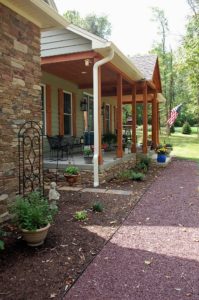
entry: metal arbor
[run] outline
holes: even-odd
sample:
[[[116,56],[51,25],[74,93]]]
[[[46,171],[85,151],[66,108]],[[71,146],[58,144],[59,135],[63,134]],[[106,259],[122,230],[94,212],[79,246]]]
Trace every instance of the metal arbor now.
[[[43,135],[42,130],[40,126],[37,122],[33,121],[26,121],[21,127],[18,134],[18,141],[19,163],[19,194],[22,194],[24,196],[33,191],[38,190],[43,194],[44,190],[43,169]]]

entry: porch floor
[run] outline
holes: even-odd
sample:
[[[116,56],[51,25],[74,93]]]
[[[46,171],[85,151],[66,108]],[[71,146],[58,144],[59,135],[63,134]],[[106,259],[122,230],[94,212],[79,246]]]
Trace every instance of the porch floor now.
[[[70,155],[67,159],[67,157],[59,158],[57,163],[57,161],[56,157],[51,158],[48,156],[49,157],[44,157],[44,169],[56,169],[54,168],[62,169],[66,168],[69,164],[77,166],[80,170],[92,170],[93,168],[93,163],[91,164],[87,164],[85,163],[83,155],[79,153],[75,153],[77,154]],[[103,169],[105,169],[122,161],[127,160],[131,157],[136,155],[131,153],[127,154],[123,153],[123,157],[122,158],[118,158],[116,157],[116,153],[115,151],[112,151],[108,152],[104,152],[103,155],[103,165],[99,166]]]

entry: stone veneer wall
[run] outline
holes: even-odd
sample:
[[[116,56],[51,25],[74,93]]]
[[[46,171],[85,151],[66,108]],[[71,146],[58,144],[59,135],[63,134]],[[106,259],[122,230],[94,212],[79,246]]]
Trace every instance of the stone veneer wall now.
[[[35,25],[6,7],[0,3],[0,222],[4,220],[7,215],[5,202],[7,194],[9,202],[13,198],[18,190],[18,159],[17,136],[20,126],[27,120],[41,121],[41,105],[40,86],[41,78],[40,55],[40,29]]]
[[[100,168],[99,175],[99,179],[101,184],[107,182],[112,179],[116,177],[121,171],[128,169],[130,169],[135,166],[136,162],[136,155],[132,154],[122,160],[118,161],[117,160],[108,166],[101,166]],[[80,171],[81,175],[77,183],[77,185],[88,186],[92,186],[93,184],[93,170],[82,170]],[[44,173],[44,178],[46,183],[48,183],[56,180],[56,169],[46,169]],[[64,175],[63,174],[63,170],[58,170],[57,175],[57,180],[59,181],[65,181]]]

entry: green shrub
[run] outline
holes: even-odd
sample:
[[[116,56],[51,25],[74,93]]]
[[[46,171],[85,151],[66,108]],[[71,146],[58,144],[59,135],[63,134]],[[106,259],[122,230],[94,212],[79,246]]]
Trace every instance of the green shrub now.
[[[142,156],[140,159],[140,163],[145,164],[147,168],[148,169],[151,163],[151,158],[146,156]]]
[[[84,211],[79,211],[75,212],[74,218],[79,221],[84,220],[87,218],[87,214],[86,210],[82,210]]]
[[[68,175],[78,175],[79,173],[79,169],[77,167],[73,166],[69,166],[65,169],[65,173]]]
[[[187,135],[191,134],[192,131],[191,128],[190,124],[187,122],[185,122],[182,128],[182,134],[187,134]]]
[[[137,172],[131,172],[131,178],[129,178],[136,181],[140,181],[144,180],[145,176],[143,173]]]
[[[14,221],[20,228],[33,231],[45,227],[48,223],[52,223],[54,215],[56,214],[57,210],[56,204],[51,207],[51,206],[46,198],[45,198],[38,192],[33,192],[28,195],[29,196],[23,197],[25,198],[19,196],[17,197],[15,202],[13,202],[10,208],[11,213],[15,214],[14,215]]]
[[[129,170],[123,170],[125,171],[121,171],[118,175],[118,179],[122,180],[126,180],[131,179],[131,172],[133,171]]]
[[[173,124],[170,128],[170,133],[175,133],[175,128]]]
[[[98,212],[102,212],[103,211],[103,207],[102,203],[98,202],[97,202],[93,204],[93,211]]]
[[[146,164],[145,163],[140,161],[140,162],[137,163],[135,167],[135,170],[140,171],[147,172],[148,168]]]

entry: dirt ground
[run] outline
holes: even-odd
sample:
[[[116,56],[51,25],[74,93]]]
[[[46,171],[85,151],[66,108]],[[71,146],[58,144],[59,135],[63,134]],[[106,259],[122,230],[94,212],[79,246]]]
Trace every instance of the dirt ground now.
[[[44,245],[36,248],[27,247],[20,235],[10,224],[5,227],[9,234],[5,238],[5,250],[0,253],[0,300],[11,299],[19,300],[44,299],[62,299],[70,287],[97,254],[103,247],[122,223],[147,189],[155,178],[164,170],[152,167],[143,182],[136,182],[130,181],[122,182],[118,180],[114,180],[107,184],[104,184],[101,188],[117,189],[122,190],[132,190],[132,196],[123,195],[80,192],[61,192],[61,198],[58,205],[59,211],[49,233]],[[87,220],[83,221],[75,221],[73,217],[75,211],[87,210],[88,216]],[[101,202],[104,208],[103,212],[97,213],[92,211],[92,205],[96,202]]]

